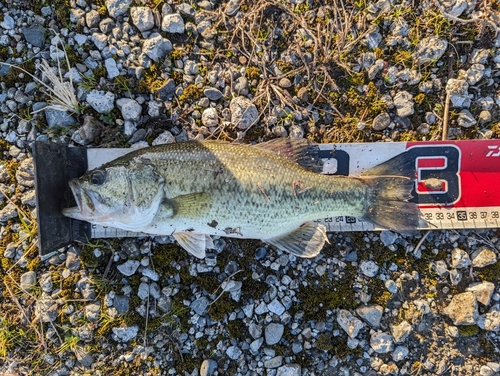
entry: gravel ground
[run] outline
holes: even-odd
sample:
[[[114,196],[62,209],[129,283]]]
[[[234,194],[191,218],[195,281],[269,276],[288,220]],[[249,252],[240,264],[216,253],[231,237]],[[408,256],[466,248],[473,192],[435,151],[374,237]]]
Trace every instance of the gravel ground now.
[[[499,138],[500,33],[499,2],[470,0],[420,1],[377,0],[277,1],[204,0],[191,2],[152,0],[9,0],[0,3],[0,60],[17,67],[3,65],[0,71],[0,261],[0,375],[23,375],[251,375],[299,376],[304,375],[500,375],[500,234],[498,230],[436,231],[407,238],[391,232],[329,234],[331,244],[316,259],[298,259],[257,241],[215,240],[216,250],[203,260],[193,259],[169,237],[96,240],[59,249],[41,259],[38,255],[31,142],[41,140],[91,147],[138,147],[196,139],[240,140],[247,143],[287,136],[322,142],[382,142],[441,139],[444,127],[448,139]]]

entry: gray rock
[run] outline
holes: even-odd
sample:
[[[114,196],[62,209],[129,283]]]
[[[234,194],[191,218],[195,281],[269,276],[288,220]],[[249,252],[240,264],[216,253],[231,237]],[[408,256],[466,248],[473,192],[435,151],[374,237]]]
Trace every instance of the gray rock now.
[[[405,341],[405,340],[409,335],[412,331],[412,326],[407,321],[403,321],[398,325],[390,325],[391,334],[392,334],[395,343],[401,343]]]
[[[93,33],[91,37],[91,39],[95,46],[101,51],[108,45],[108,38],[105,34],[99,33]]]
[[[493,331],[497,332],[500,331],[500,305],[497,304],[490,308],[489,312],[479,318],[478,322],[478,326],[483,329],[489,331]]]
[[[475,325],[479,317],[476,296],[471,292],[465,292],[453,296],[452,300],[449,305],[445,308],[443,312],[450,317],[453,321],[454,325]]]
[[[209,300],[205,297],[200,297],[192,302],[190,306],[190,307],[196,314],[200,315],[200,316],[205,314],[209,305]]]
[[[477,122],[473,115],[471,114],[469,110],[465,109],[459,112],[457,122],[459,126],[466,128],[468,128],[476,124],[477,124]]]
[[[97,27],[100,21],[100,17],[99,13],[95,10],[91,10],[85,14],[85,17],[86,23],[89,28],[93,28]]]
[[[82,126],[78,130],[73,133],[72,138],[73,141],[81,145],[87,145],[93,142],[100,135],[102,130],[104,129],[104,125],[100,121],[93,117],[88,115],[84,118]]]
[[[488,306],[490,302],[493,293],[495,289],[495,285],[493,283],[486,281],[475,283],[468,286],[466,291],[474,293],[478,302],[486,306]]]
[[[302,370],[300,365],[298,364],[288,364],[278,368],[277,371],[276,376],[301,376],[302,374]]]
[[[414,104],[412,95],[406,91],[400,91],[394,96],[393,101],[394,105],[396,108],[396,112],[398,116],[403,117],[408,117],[414,113],[414,107],[413,109]]]
[[[53,288],[52,275],[50,272],[46,272],[41,275],[39,279],[39,283],[43,292],[49,293],[51,292]]]
[[[91,354],[86,351],[83,346],[78,346],[72,351],[75,355],[76,359],[83,367],[87,368],[91,368],[94,362],[94,360]]]
[[[166,144],[175,143],[175,138],[170,131],[163,131],[158,137],[153,140],[152,144],[153,146],[162,144]]]
[[[431,36],[421,40],[418,44],[413,55],[416,65],[428,64],[439,60],[447,49],[448,43],[445,39],[440,38],[437,36]]]
[[[175,82],[173,79],[168,79],[164,85],[158,90],[158,96],[164,101],[169,101],[173,99],[175,92],[176,87]]]
[[[178,14],[168,14],[164,15],[162,20],[161,27],[162,31],[164,31],[168,33],[176,33],[180,34],[184,33],[185,29],[184,21],[182,17]]]
[[[126,276],[130,276],[134,274],[140,265],[140,262],[135,260],[129,260],[122,264],[117,266],[117,268],[122,274]]]
[[[275,299],[271,301],[268,305],[268,307],[269,311],[278,315],[279,316],[280,316],[285,312],[285,308],[281,302],[276,298]]]
[[[212,376],[215,372],[217,369],[217,363],[215,360],[211,359],[205,359],[202,363],[200,369],[200,376]]]
[[[491,122],[492,118],[491,112],[488,110],[482,110],[479,115],[478,118],[480,125],[485,125]]]
[[[72,271],[76,271],[80,268],[81,264],[81,262],[79,256],[79,250],[74,247],[70,247],[66,253],[66,259],[65,263],[67,268]]]
[[[399,237],[399,235],[398,234],[388,230],[381,231],[380,238],[384,245],[385,246],[387,247],[393,244]]]
[[[97,322],[99,318],[99,314],[101,306],[99,304],[91,303],[93,304],[86,305],[84,308],[84,312],[85,316],[89,321],[93,322]]]
[[[31,188],[35,186],[34,177],[34,165],[33,158],[31,157],[22,161],[17,169],[15,174],[17,183],[22,186]]]
[[[113,93],[108,91],[108,92],[101,91],[97,90],[91,90],[87,95],[86,99],[90,106],[99,113],[104,114],[111,112],[114,108],[114,103],[115,97]]]
[[[14,29],[15,25],[15,21],[10,15],[6,14],[5,16],[4,14],[3,20],[4,21],[0,22],[0,27],[5,28],[3,29],[9,30]]]
[[[158,272],[157,272],[152,269],[148,267],[146,267],[141,272],[143,276],[148,278],[153,281],[157,281],[159,280],[159,276]]]
[[[391,122],[391,118],[387,112],[383,112],[375,117],[373,120],[372,126],[375,131],[382,131],[388,127]]]
[[[378,47],[383,38],[381,34],[377,31],[375,31],[368,33],[366,36],[366,40],[368,48],[372,50]]]
[[[474,85],[478,82],[484,77],[485,73],[485,66],[482,64],[474,64],[465,72],[465,77],[467,81],[470,85]]]
[[[497,258],[495,252],[494,252],[488,248],[484,247],[480,249],[479,249],[472,253],[472,266],[478,268],[482,268],[486,266],[491,265],[497,262]]]
[[[133,339],[137,336],[139,330],[139,326],[133,326],[129,327],[116,327],[112,328],[112,338],[116,341],[127,342]]]
[[[137,294],[140,299],[143,300],[147,299],[149,296],[149,284],[145,282],[141,282],[139,286]]]
[[[452,252],[451,257],[451,266],[455,268],[463,268],[468,267],[471,263],[468,253],[463,250],[459,248],[455,248]]]
[[[208,99],[212,101],[216,101],[221,98],[222,98],[223,95],[221,91],[215,88],[208,87],[204,89],[204,94]]]
[[[338,313],[337,317],[337,321],[341,328],[347,333],[350,338],[355,338],[358,334],[360,330],[364,327],[364,324],[347,310],[341,309]]]
[[[103,19],[99,24],[99,29],[102,33],[107,35],[111,33],[112,30],[115,26],[115,22],[110,18],[105,18],[107,19]]]
[[[153,13],[150,7],[132,7],[130,11],[131,16],[133,24],[138,28],[138,30],[142,32],[152,29],[155,25]]]
[[[202,114],[202,124],[207,127],[217,127],[219,123],[219,119],[218,116],[217,111],[215,108],[209,107],[204,110]]]
[[[373,327],[377,328],[380,324],[381,319],[383,314],[383,307],[379,305],[369,305],[365,306],[363,305],[356,308],[356,313],[365,321]]]
[[[397,293],[398,289],[397,284],[391,279],[389,279],[385,281],[385,286],[388,291],[393,294]]]
[[[261,337],[262,333],[262,326],[254,323],[253,321],[249,326],[249,334],[253,337],[251,338],[257,339]]]
[[[270,359],[264,361],[264,367],[269,369],[273,369],[277,368],[281,366],[283,362],[283,357],[281,356],[277,356]]]
[[[449,274],[450,280],[453,285],[458,285],[460,282],[462,278],[462,274],[459,270],[455,269],[451,269],[449,272]]]
[[[229,280],[222,283],[221,288],[222,286],[223,291],[230,292],[235,292],[241,290],[242,286],[242,282],[240,281]]]
[[[250,346],[250,350],[254,353],[257,353],[260,348],[262,345],[264,341],[264,338],[260,337],[262,338],[258,338],[251,342]]]
[[[22,27],[21,30],[27,42],[34,46],[35,47],[40,47],[44,46],[46,29],[42,26],[38,24],[34,24],[28,27]]]
[[[445,277],[449,272],[445,261],[441,260],[437,260],[435,264],[435,270],[438,274],[441,277]]]
[[[83,298],[91,300],[95,299],[96,295],[95,288],[93,283],[88,276],[84,276],[78,280],[76,286],[78,291]]]
[[[479,375],[482,376],[495,376],[495,372],[489,367],[486,365],[482,365],[479,371]]]
[[[246,130],[255,123],[258,119],[259,114],[257,108],[247,97],[239,96],[232,99],[230,104],[231,118],[231,123],[237,128],[242,130]]]
[[[379,268],[375,262],[373,261],[361,261],[360,266],[361,273],[368,277],[374,277],[377,275]]]
[[[142,110],[142,106],[136,101],[132,99],[128,98],[121,98],[116,101],[116,106],[120,109],[122,116],[124,120],[129,120],[136,121],[140,118]]]
[[[0,222],[6,222],[11,219],[16,218],[18,218],[18,213],[17,209],[15,205],[9,202],[5,207],[0,210]]]
[[[121,74],[120,73],[117,67],[116,61],[111,57],[106,59],[105,60],[105,66],[107,71],[107,75],[108,79],[112,79],[119,76]]]
[[[41,321],[45,323],[49,322],[53,322],[57,319],[59,311],[57,303],[53,299],[41,298],[36,300],[35,305],[35,315],[39,317]]]
[[[167,39],[163,37],[158,33],[152,33],[143,43],[143,47],[142,49],[145,54],[154,61],[159,61],[165,58],[166,54],[172,50],[172,43]]]
[[[409,349],[405,346],[397,346],[394,350],[392,356],[392,357],[395,362],[399,362],[405,360],[409,353]]]
[[[106,7],[110,16],[111,17],[116,19],[118,17],[127,14],[130,7],[132,3],[132,0],[105,0]]]
[[[271,323],[265,327],[265,338],[266,344],[270,346],[278,343],[281,339],[284,332],[284,325],[283,325],[279,323]]]
[[[470,99],[468,93],[468,88],[469,86],[466,80],[460,79],[448,79],[446,86],[446,91],[450,96],[450,101],[453,107],[458,108],[465,108],[470,106]]]
[[[226,353],[230,359],[234,360],[238,360],[243,354],[242,350],[237,346],[231,346],[227,348]]]
[[[236,94],[241,96],[245,96],[248,95],[248,81],[246,77],[244,76],[240,76],[234,81],[233,85],[233,89]]]
[[[393,350],[394,346],[392,337],[388,333],[382,332],[376,332],[371,335],[370,340],[370,345],[375,352],[382,354],[387,353]]]
[[[190,17],[194,17],[196,13],[195,9],[189,4],[187,3],[180,3],[182,4],[178,4],[176,8],[177,11],[182,14]],[[198,4],[197,4],[198,6],[200,5]]]
[[[28,271],[28,272],[23,273],[20,278],[20,286],[22,290],[26,291],[30,291],[32,287],[36,284],[36,272],[32,271]]]
[[[45,115],[48,127],[51,128],[68,126],[72,125],[76,123],[76,121],[68,112],[54,109],[47,106],[44,110]]]
[[[130,303],[130,299],[126,296],[122,295],[115,295],[113,299],[113,305],[119,314],[124,314],[128,312],[129,310]]]
[[[4,161],[0,160],[0,183],[1,183],[5,184],[10,182],[10,176],[8,172],[7,168]]]

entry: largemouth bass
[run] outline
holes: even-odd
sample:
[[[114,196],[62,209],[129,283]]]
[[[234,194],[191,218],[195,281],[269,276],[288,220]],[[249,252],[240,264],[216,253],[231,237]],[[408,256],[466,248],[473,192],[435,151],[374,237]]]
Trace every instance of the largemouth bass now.
[[[419,218],[415,204],[408,202],[413,185],[413,179],[407,176],[413,168],[397,157],[366,172],[358,177],[330,176],[318,173],[322,162],[317,156],[317,147],[304,140],[278,139],[252,146],[214,141],[190,142],[155,146],[134,151],[69,182],[78,207],[64,209],[63,213],[69,217],[127,230],[156,235],[172,235],[185,250],[200,258],[205,257],[205,250],[213,246],[210,235],[244,238],[259,239],[301,257],[315,257],[321,250],[327,240],[325,225],[312,222],[318,218],[342,215],[357,216],[371,221],[383,227],[404,233],[417,229]]]

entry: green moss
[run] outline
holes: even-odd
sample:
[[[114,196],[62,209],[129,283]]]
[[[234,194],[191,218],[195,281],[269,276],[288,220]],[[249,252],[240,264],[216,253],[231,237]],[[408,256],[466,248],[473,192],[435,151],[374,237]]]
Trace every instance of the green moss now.
[[[246,333],[246,327],[242,320],[237,319],[235,320],[229,321],[226,328],[231,339],[232,338],[243,338]]]
[[[83,247],[83,248],[80,255],[80,259],[81,261],[86,267],[93,268],[97,267],[99,263],[99,259],[95,256],[93,247]]]
[[[191,84],[184,88],[183,92],[179,97],[179,101],[181,105],[185,103],[187,101],[193,101],[197,100],[201,98],[203,94],[203,90],[196,85],[195,84]]]
[[[28,72],[32,74],[35,72],[35,64],[33,60],[29,60],[17,65],[15,67],[11,67],[6,74],[0,77],[0,82],[4,82],[7,87],[15,87],[17,83],[27,83],[33,81],[32,77],[21,70],[23,70]],[[20,75],[22,72],[22,78]],[[20,69],[15,68],[19,67]]]
[[[250,80],[257,79],[259,78],[261,74],[261,70],[258,67],[254,66],[250,66],[246,68],[246,77]]]
[[[320,350],[330,352],[334,349],[333,346],[333,341],[334,337],[330,334],[324,333],[322,333],[318,335],[315,345],[318,350]]]
[[[222,320],[225,316],[236,309],[240,305],[230,298],[229,294],[225,293],[216,301],[211,305],[208,312],[210,317],[213,321],[218,321]]]
[[[477,325],[466,325],[464,326],[458,326],[458,330],[460,334],[461,335],[465,337],[471,337],[477,335],[479,331],[479,329]]]
[[[500,280],[500,262],[496,262],[496,263],[485,267],[481,269],[478,269],[478,274],[480,278],[484,281],[495,282]]]

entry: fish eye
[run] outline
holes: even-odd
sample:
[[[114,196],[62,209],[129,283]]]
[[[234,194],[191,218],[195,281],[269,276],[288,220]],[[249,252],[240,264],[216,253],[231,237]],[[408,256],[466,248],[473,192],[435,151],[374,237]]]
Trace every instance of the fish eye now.
[[[98,170],[96,171],[95,171],[91,174],[90,179],[91,183],[95,185],[101,185],[105,182],[106,178],[106,174],[104,171]]]

